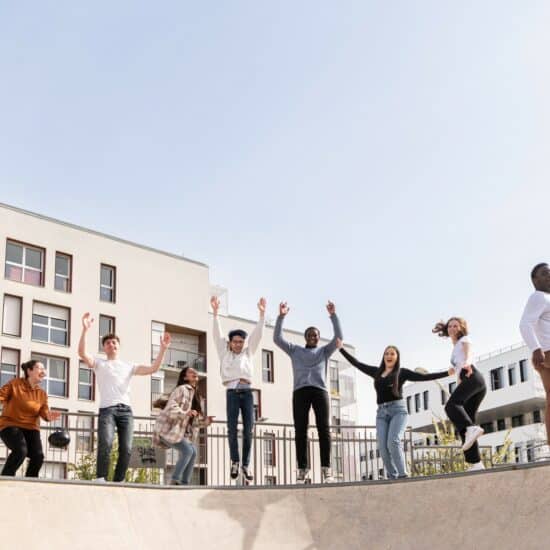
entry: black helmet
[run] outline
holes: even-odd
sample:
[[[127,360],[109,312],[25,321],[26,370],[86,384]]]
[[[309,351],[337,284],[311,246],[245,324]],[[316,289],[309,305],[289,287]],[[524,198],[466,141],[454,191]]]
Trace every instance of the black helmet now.
[[[64,449],[69,445],[70,441],[70,433],[66,430],[56,430],[49,435],[48,439],[50,446],[57,448]]]

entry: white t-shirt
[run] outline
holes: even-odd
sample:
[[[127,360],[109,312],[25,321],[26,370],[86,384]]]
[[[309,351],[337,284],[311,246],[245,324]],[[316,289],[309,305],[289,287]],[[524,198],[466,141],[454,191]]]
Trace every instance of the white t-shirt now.
[[[135,373],[136,365],[124,362],[118,359],[114,360],[107,360],[102,358],[96,357],[94,363],[94,369],[100,396],[100,408],[108,407],[119,404],[124,404],[130,406],[130,384],[131,378]]]
[[[467,336],[462,336],[456,343],[453,349],[450,360],[451,364],[455,370],[457,377],[460,375],[460,372],[465,365],[467,357],[464,348],[463,343],[471,343],[471,339]]]
[[[529,298],[524,311],[520,324],[520,330],[524,340],[531,352],[540,348],[544,351],[550,351],[550,293],[539,291],[535,291]]]

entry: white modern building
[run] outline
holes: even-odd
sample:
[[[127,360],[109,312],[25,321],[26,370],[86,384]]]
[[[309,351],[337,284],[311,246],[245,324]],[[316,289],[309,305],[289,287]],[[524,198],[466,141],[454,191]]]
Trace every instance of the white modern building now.
[[[519,462],[532,462],[549,456],[544,422],[545,394],[540,378],[531,366],[529,350],[522,343],[479,357],[474,364],[484,376],[487,387],[487,393],[478,413],[478,423],[485,429],[485,435],[479,439],[480,445],[489,446],[495,451],[499,451],[507,436],[512,441],[513,453],[510,459]],[[456,377],[448,377],[436,381],[415,383],[404,387],[404,395],[410,415],[410,425],[419,436],[414,438],[415,443],[437,443],[432,423],[434,419],[446,419],[444,406],[448,396],[456,386]]]
[[[224,330],[239,327],[251,331],[256,321],[228,315],[227,291],[210,283],[208,265],[0,203],[0,261],[5,275],[0,280],[0,297],[2,304],[0,385],[20,374],[19,365],[30,358],[38,358],[46,365],[48,374],[45,384],[51,407],[69,413],[84,413],[77,420],[79,429],[93,429],[98,404],[93,373],[79,362],[77,351],[83,313],[90,311],[95,321],[88,338],[89,352],[102,356],[100,340],[105,333],[116,332],[121,340],[121,357],[131,362],[148,365],[157,354],[160,335],[166,330],[172,335],[172,344],[162,369],[152,377],[135,377],[131,387],[134,416],[143,418],[143,431],[150,430],[151,423],[146,420],[153,412],[152,403],[161,393],[171,391],[181,366],[190,364],[201,372],[201,389],[206,398],[207,413],[225,422],[225,391],[220,379],[218,361],[212,335],[212,318],[208,308],[211,292],[221,297],[224,310],[221,321]],[[273,327],[268,325],[255,358],[254,390],[258,437],[263,448],[255,450],[257,473],[260,482],[278,483],[291,481],[289,472],[293,471],[290,438],[282,425],[292,424],[292,371],[289,358],[273,344]],[[356,414],[354,369],[336,352],[330,363],[331,415],[333,424],[355,424]],[[224,427],[222,422],[214,428],[220,433],[210,449],[205,449],[197,467],[200,480],[215,482],[226,468],[228,456]],[[66,458],[52,459],[50,454],[45,469],[57,472],[58,477],[66,476]],[[337,474],[343,474],[345,449],[335,441],[334,452]],[[94,451],[90,436],[78,435],[76,452]],[[289,447],[284,473],[281,457],[276,457],[275,448],[280,442]],[[290,341],[303,345],[303,333],[287,329],[284,336]],[[265,475],[259,466],[271,466],[271,473]]]

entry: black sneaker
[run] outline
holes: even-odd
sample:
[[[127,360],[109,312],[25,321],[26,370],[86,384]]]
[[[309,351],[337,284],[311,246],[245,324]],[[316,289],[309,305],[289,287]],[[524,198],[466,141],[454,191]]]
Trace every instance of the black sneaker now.
[[[237,462],[232,462],[231,465],[230,475],[231,479],[237,479],[239,471],[239,463]]]
[[[247,482],[253,481],[253,479],[254,479],[252,474],[249,470],[247,466],[242,466],[242,473]]]

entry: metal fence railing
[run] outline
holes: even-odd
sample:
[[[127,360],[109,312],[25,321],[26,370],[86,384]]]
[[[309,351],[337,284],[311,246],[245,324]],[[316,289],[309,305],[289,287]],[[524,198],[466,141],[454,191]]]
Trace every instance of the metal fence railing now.
[[[42,426],[41,431],[45,460],[40,477],[51,479],[93,479],[95,475],[95,458],[97,447],[97,415],[81,413],[64,413],[58,421]],[[332,471],[337,482],[351,482],[384,479],[383,465],[377,445],[374,426],[339,426],[331,427],[332,443]],[[254,426],[251,467],[255,485],[292,484],[296,483],[296,460],[293,425],[259,422]],[[173,450],[153,450],[151,441],[155,417],[134,417],[134,446],[131,466],[127,478],[128,482],[167,483],[177,459],[177,452]],[[214,422],[209,428],[202,429],[198,441],[198,454],[195,466],[193,483],[198,485],[223,486],[234,484],[229,475],[230,464],[226,425],[222,422]],[[404,440],[404,448],[410,476],[436,475],[464,470],[463,456],[460,446],[421,446],[412,444],[412,431],[408,428]],[[308,449],[312,482],[320,482],[319,444],[316,428],[310,428]],[[68,429],[72,440],[67,449],[52,448],[48,442],[49,434],[60,427]],[[482,448],[485,467],[491,467],[493,459],[491,448]],[[4,463],[8,450],[0,442],[0,463]],[[22,466],[17,475],[25,474]]]

